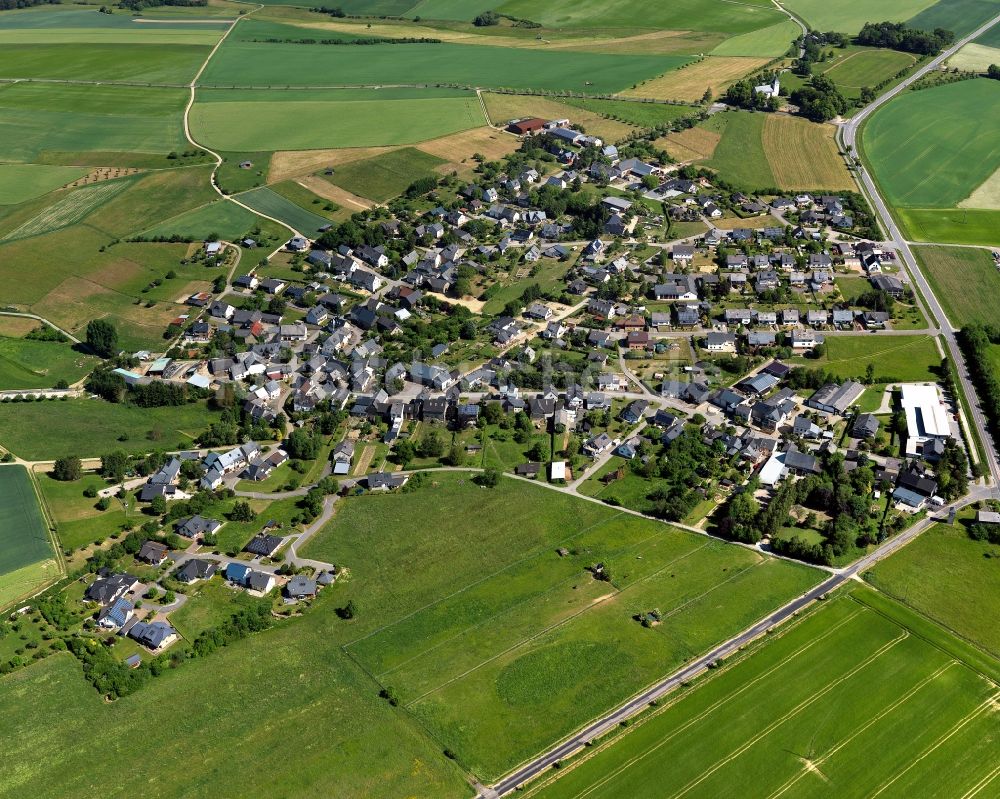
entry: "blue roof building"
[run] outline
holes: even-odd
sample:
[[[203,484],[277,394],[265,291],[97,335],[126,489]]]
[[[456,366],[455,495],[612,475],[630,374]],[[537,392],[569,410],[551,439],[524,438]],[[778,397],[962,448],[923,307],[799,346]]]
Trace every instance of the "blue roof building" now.
[[[226,579],[234,583],[245,584],[251,572],[251,568],[243,564],[233,563],[229,563],[226,568],[225,575]]]

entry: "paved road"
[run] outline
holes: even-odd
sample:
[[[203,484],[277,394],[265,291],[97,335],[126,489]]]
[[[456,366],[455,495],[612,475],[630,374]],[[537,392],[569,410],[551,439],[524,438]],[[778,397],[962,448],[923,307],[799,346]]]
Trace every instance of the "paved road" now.
[[[957,343],[956,332],[922,272],[906,239],[899,229],[874,180],[865,168],[857,173],[863,189],[889,237],[888,243],[898,251],[911,279],[918,287],[946,343],[949,356],[971,408],[972,419],[985,450],[988,469],[995,484],[1000,483],[1000,464],[995,443],[989,434],[986,420],[970,378],[967,366]],[[857,150],[857,139],[860,126],[877,109],[898,95],[929,72],[935,69],[967,43],[977,38],[1000,21],[1000,14],[963,38],[918,70],[911,76],[879,97],[842,125],[839,132],[843,145]]]

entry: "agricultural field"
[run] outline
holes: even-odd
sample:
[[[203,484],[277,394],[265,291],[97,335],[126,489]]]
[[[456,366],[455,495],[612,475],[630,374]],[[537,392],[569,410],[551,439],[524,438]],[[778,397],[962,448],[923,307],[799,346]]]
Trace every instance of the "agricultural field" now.
[[[759,58],[772,58],[781,56],[786,54],[794,41],[802,34],[798,25],[789,19],[784,20],[768,27],[741,34],[726,40],[712,50],[712,55],[728,57],[733,56],[747,56]]]
[[[239,201],[267,216],[278,219],[307,236],[314,238],[319,229],[329,223],[329,219],[312,212],[304,208],[268,187],[261,187],[238,195]]]
[[[77,350],[69,342],[37,341],[18,336],[13,337],[0,334],[0,390],[19,389],[51,388],[62,379],[71,385],[85,377],[100,361],[96,357]]]
[[[32,218],[6,235],[3,240],[11,241],[49,233],[74,225],[82,221],[92,212],[115,196],[129,187],[133,179],[125,178],[111,181],[105,181],[76,189],[61,197]]]
[[[680,118],[696,116],[702,110],[692,106],[659,104],[597,99],[580,99],[566,98],[565,104],[641,128],[651,128],[670,123]]]
[[[636,87],[622,92],[624,96],[659,99],[669,99],[685,101],[698,101],[702,99],[706,89],[711,89],[713,95],[718,96],[732,83],[759,69],[768,62],[768,58],[722,57],[715,55],[692,62],[665,74],[640,83]]]
[[[850,47],[843,51],[838,50],[838,57],[832,65],[822,70],[822,74],[834,81],[846,98],[858,98],[862,87],[873,86],[890,79],[899,72],[916,64],[916,57],[909,54],[893,50]]]
[[[806,21],[812,29],[824,31],[838,31],[850,34],[857,34],[866,22],[881,21],[906,22],[919,13],[934,5],[935,0],[880,0],[875,20],[870,4],[859,0],[848,0],[834,4],[820,0],[788,0],[785,7]],[[934,26],[930,26],[927,30],[933,30]]]
[[[863,142],[865,155],[887,199],[901,211],[901,220],[907,224],[906,209],[953,209],[962,204],[1000,168],[1000,145],[994,133],[1000,121],[1000,83],[979,79],[905,93],[874,113],[864,129]]]
[[[116,450],[132,453],[185,448],[219,416],[202,402],[173,407],[139,408],[90,398],[16,403],[0,403],[0,445],[20,457],[30,460],[52,460],[67,455],[94,457]]]
[[[434,475],[431,485],[405,494],[347,500],[331,524],[309,543],[304,555],[351,564],[350,593],[360,612],[346,651],[382,684],[391,686],[406,707],[479,778],[494,777],[716,641],[816,583],[819,573],[608,508],[510,479],[485,493],[464,475]],[[663,611],[664,622],[650,632],[631,617],[653,606]],[[435,536],[413,538],[414,520],[434,518]],[[595,580],[583,569],[601,560],[613,576],[610,583]],[[471,527],[465,522],[472,507],[478,517],[492,522]],[[520,732],[515,738],[502,733],[516,723]],[[559,545],[570,550],[565,558],[554,553]]]
[[[831,190],[854,190],[856,185],[834,140],[835,129],[832,125],[818,124],[796,117],[772,114],[766,117],[763,126],[761,143],[774,176],[777,188],[788,190],[815,188]]]
[[[66,84],[17,83],[0,87],[0,160],[11,162],[32,162],[52,164],[114,166],[170,166],[165,156],[172,151],[185,149],[182,120],[187,93],[181,89],[143,88],[116,86],[78,86]]]
[[[1000,47],[987,46],[976,42],[970,42],[948,60],[947,65],[964,71],[985,72],[991,64],[1000,63]]]
[[[7,606],[59,574],[59,564],[55,559],[47,523],[41,509],[31,477],[25,467],[18,465],[2,465],[0,469],[0,607]]]
[[[703,126],[697,126],[672,134],[655,141],[656,145],[664,149],[671,157],[680,162],[698,161],[711,159],[721,139],[721,133]]]
[[[167,236],[178,235],[202,240],[216,235],[225,240],[238,240],[248,233],[250,229],[263,221],[255,214],[228,200],[220,199],[170,218],[146,230],[141,234],[147,237]]]
[[[876,587],[995,656],[1000,657],[1000,631],[993,621],[1000,610],[1000,569],[996,568],[1000,555],[1000,546],[970,539],[965,529],[968,519],[956,525],[937,524],[910,544],[879,564],[865,578]]]
[[[939,27],[953,31],[958,38],[966,35],[995,15],[1000,11],[1000,4],[995,0],[937,0],[935,4],[929,6],[908,21],[909,26],[924,30],[933,30]]]
[[[721,138],[711,158],[704,164],[717,171],[728,182],[748,189],[772,187],[777,182],[767,154],[763,146],[764,126],[770,115],[740,111],[718,114],[705,125],[711,129],[720,128]]]
[[[401,194],[411,183],[421,178],[438,176],[438,168],[446,161],[412,148],[405,148],[366,159],[353,161],[336,168],[334,175],[327,177],[328,181],[356,195],[378,202],[383,202]]]
[[[198,100],[190,113],[193,135],[208,146],[228,151],[254,151],[295,150],[409,144],[484,125],[480,103],[473,93],[454,90],[398,90],[346,89],[334,91],[198,91]]]
[[[23,79],[115,81],[132,82],[179,87],[190,81],[212,49],[207,45],[175,44],[166,45],[128,44],[57,43],[15,44],[5,43],[0,50],[0,77]]]
[[[890,377],[892,382],[916,382],[933,381],[937,379],[936,370],[940,365],[941,357],[932,337],[923,335],[889,337],[867,336],[827,336],[825,344],[826,353],[819,359],[796,359],[802,364],[828,371],[841,378],[855,378],[864,376],[869,363],[874,365],[877,377]]]
[[[97,499],[85,497],[84,490],[91,489],[98,491],[108,486],[107,481],[94,472],[85,472],[78,481],[58,481],[47,472],[36,472],[35,476],[47,509],[56,527],[56,534],[59,544],[66,553],[106,538],[120,529],[126,518],[125,509],[116,500],[106,512],[96,508]]]
[[[612,93],[687,62],[687,56],[616,55],[554,50],[520,49],[513,60],[509,48],[478,45],[448,44],[415,44],[375,45],[366,47],[361,59],[354,47],[291,44],[231,43],[227,40],[214,57],[200,80],[202,87],[229,87],[236,86],[285,88],[289,86],[362,86],[399,83],[402,75],[411,84],[457,84],[467,86],[589,91],[599,93]],[[258,149],[240,145],[223,149]]]
[[[952,324],[959,328],[971,323],[995,323],[997,319],[996,298],[1000,293],[1000,273],[988,250],[954,247],[920,246],[912,248],[923,272]]]
[[[80,167],[12,164],[0,164],[0,205],[17,204],[36,198],[65,185],[87,174],[88,170]]]
[[[875,611],[862,602],[869,592],[859,588],[851,595],[841,594],[770,637],[750,653],[683,690],[627,732],[558,771],[526,795],[547,799],[619,797],[742,796],[750,797],[975,795],[998,776],[991,753],[997,737],[996,684],[937,645],[942,642],[911,633],[905,609],[885,601]]]
[[[1000,245],[1000,210],[992,210],[961,208],[951,209],[927,209],[903,208],[896,210],[903,227],[915,241],[972,245],[988,247]]]

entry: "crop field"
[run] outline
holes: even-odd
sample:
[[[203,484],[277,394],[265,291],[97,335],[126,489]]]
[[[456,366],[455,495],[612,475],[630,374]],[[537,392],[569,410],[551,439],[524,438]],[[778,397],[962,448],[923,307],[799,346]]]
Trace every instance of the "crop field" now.
[[[240,201],[259,212],[271,217],[281,220],[308,237],[314,237],[320,228],[329,223],[328,219],[303,208],[280,194],[267,187],[261,187],[241,194],[237,197]]]
[[[237,240],[247,233],[252,227],[262,220],[258,216],[228,200],[219,199],[166,220],[145,231],[143,235],[148,237],[177,235],[203,239],[215,235],[226,240]]]
[[[900,71],[916,63],[916,58],[909,54],[892,50],[870,49],[860,49],[846,55],[822,74],[834,81],[846,96],[858,96],[858,90],[864,86],[873,86],[892,77]]]
[[[70,44],[8,44],[0,48],[0,78],[118,81],[150,83],[179,87],[190,81],[210,51],[211,47],[204,45],[178,44],[167,45],[74,43]]]
[[[80,167],[13,164],[0,164],[0,205],[9,204],[18,204],[42,195],[67,184],[86,174],[88,170]]]
[[[83,678],[77,660],[60,653],[0,679],[0,710],[5,720],[5,756],[0,763],[0,797],[13,799],[28,793],[40,799],[82,795],[97,789],[114,796],[143,794],[208,796],[223,793],[277,796],[293,792],[357,799],[374,796],[407,796],[416,799],[463,799],[471,793],[460,772],[410,719],[377,696],[377,687],[338,647],[335,634],[340,624],[334,615],[335,587],[311,612],[164,673],[133,696],[107,704]],[[79,731],[97,725],[111,741],[129,741],[127,746],[92,746]],[[148,781],[148,763],[155,761],[161,773],[152,789]],[[193,768],[191,741],[197,741],[197,767]],[[22,712],[28,701],[35,712]],[[57,743],[40,749],[44,740]]]
[[[898,217],[913,240],[924,242],[932,242],[988,246],[1000,246],[1000,211],[962,208],[951,209],[923,208],[903,208],[896,210]]]
[[[437,168],[446,161],[413,148],[404,148],[367,159],[349,162],[337,168],[335,174],[326,179],[351,193],[379,202],[385,201],[400,194],[417,179],[437,175]]]
[[[307,549],[308,555],[351,564],[353,597],[360,612],[354,637],[344,649],[382,683],[395,689],[404,704],[479,777],[494,777],[683,661],[816,583],[819,573],[609,509],[510,479],[486,493],[461,475],[436,475],[432,486],[403,495],[350,499]],[[665,621],[652,631],[644,628],[631,617],[654,606],[661,610]],[[610,583],[594,580],[584,569],[596,562],[604,562],[613,576]],[[434,518],[434,536],[419,536],[420,520]],[[494,521],[472,527],[464,522],[473,506],[477,517]],[[553,550],[564,545],[571,553],[561,559]],[[502,733],[517,725],[517,737]]]
[[[761,58],[772,58],[781,56],[787,53],[791,44],[801,33],[797,24],[787,18],[776,24],[727,39],[711,51],[714,56],[749,56]]]
[[[996,297],[1000,295],[1000,273],[988,250],[954,247],[919,246],[914,248],[915,255],[952,324],[959,327],[972,323],[992,324],[997,321]]]
[[[873,114],[864,130],[863,142],[866,155],[888,200],[896,206],[922,208],[953,208],[965,199],[1000,167],[1000,141],[995,133],[1000,122],[1000,82],[979,79],[903,94]]]
[[[778,633],[750,655],[684,691],[664,708],[582,761],[553,774],[546,785],[527,793],[544,799],[633,797],[639,799],[691,796],[801,797],[812,796],[974,796],[991,784],[999,773],[992,753],[1000,730],[996,711],[997,685],[928,641],[849,596],[840,596]]]
[[[628,89],[621,94],[628,96],[687,101],[697,101],[702,99],[706,89],[711,89],[715,96],[719,96],[727,86],[760,68],[769,60],[765,58],[723,57],[713,55],[638,84],[635,88]]]
[[[3,240],[15,240],[48,233],[73,225],[81,221],[97,208],[127,188],[133,181],[129,178],[101,182],[76,189],[58,199],[35,216],[5,236]]]
[[[186,92],[172,89],[20,83],[0,88],[0,160],[9,161],[82,164],[87,165],[131,165],[147,154],[166,154],[171,151],[184,149],[182,121]],[[66,161],[58,154],[69,154],[73,160]],[[160,165],[167,166],[168,162],[161,158]]]
[[[972,42],[963,47],[953,56],[948,61],[948,66],[969,71],[985,72],[991,64],[1000,63],[1000,48]]]
[[[5,465],[0,468],[0,607],[4,607],[30,591],[58,573],[58,565],[55,560],[46,522],[41,510],[33,484],[26,468],[18,465]]]
[[[787,0],[786,7],[807,22],[811,28],[824,31],[839,31],[850,34],[857,34],[865,23],[873,21],[873,12],[870,4],[861,0],[844,0],[835,4],[818,0]],[[886,20],[897,22],[905,22],[915,15],[933,5],[936,0],[880,0],[877,12],[878,21]],[[932,25],[928,30],[934,30]]]
[[[768,115],[765,119],[762,132],[762,144],[778,188],[790,190],[812,187],[833,190],[852,190],[856,187],[834,140],[835,130],[834,126],[814,123],[800,118],[788,116]]]
[[[671,134],[655,141],[656,145],[663,148],[673,159],[681,162],[707,160],[712,157],[721,139],[721,135],[717,132],[701,126],[696,126],[686,130]]]
[[[711,158],[705,165],[718,171],[724,179],[736,185],[750,189],[758,187],[764,188],[774,186],[776,179],[763,144],[764,127],[769,115],[745,112],[728,112],[720,115],[718,124],[714,119],[708,123],[710,128],[717,124],[722,125],[721,139]]]
[[[995,0],[938,0],[908,21],[909,26],[924,30],[933,30],[939,27],[953,31],[957,37],[962,37],[975,29],[1000,11],[1000,4]]]
[[[216,54],[200,80],[202,86],[232,87],[343,86],[398,84],[402,76],[412,84],[458,84],[467,86],[583,90],[601,93],[612,93],[687,62],[687,56],[620,55],[529,49],[519,49],[514,59],[509,48],[453,44],[408,44],[367,46],[361,59],[356,48],[345,46],[245,43],[227,41]],[[252,147],[233,147],[230,149],[256,149]]]
[[[209,146],[229,151],[297,150],[384,145],[409,144],[484,125],[480,103],[473,93],[450,90],[348,90],[323,92],[269,91],[240,92],[207,90],[198,92],[198,100],[190,115],[195,137]]]
[[[862,336],[828,336],[825,343],[826,354],[819,359],[803,361],[809,365],[828,371],[841,378],[863,377],[869,363],[874,365],[877,377],[891,377],[893,382],[916,382],[936,380],[935,369],[940,366],[941,359],[932,337],[921,335],[885,337]]]
[[[910,544],[879,564],[865,576],[877,588],[919,611],[941,625],[1000,657],[1000,630],[994,622],[1000,609],[1000,572],[995,563],[1000,556],[1000,546],[970,539],[963,525],[937,524]]]
[[[96,473],[86,471],[80,480],[67,482],[55,480],[50,474],[42,472],[35,475],[40,489],[56,527],[56,533],[60,546],[65,550],[73,550],[103,539],[120,529],[126,518],[124,508],[115,500],[107,511],[101,511],[96,508],[97,499],[84,496],[84,491],[89,488],[97,490],[107,487],[107,482]]]
[[[88,399],[56,400],[21,403],[0,403],[0,444],[22,458],[30,460],[53,460],[61,456],[97,457],[111,451],[141,452],[185,448],[219,416],[202,402],[173,407],[142,408]]]
[[[77,351],[68,343],[37,341],[21,338],[0,336],[0,389],[17,389],[50,388],[61,379],[73,384],[88,374],[100,362],[94,357]]]

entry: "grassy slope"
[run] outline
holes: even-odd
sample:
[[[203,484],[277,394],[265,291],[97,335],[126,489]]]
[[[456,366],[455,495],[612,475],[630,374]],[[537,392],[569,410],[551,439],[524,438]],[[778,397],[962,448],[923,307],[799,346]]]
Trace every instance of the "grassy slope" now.
[[[774,185],[776,181],[762,143],[763,130],[767,115],[744,112],[725,113],[721,140],[711,159],[707,161],[706,165],[718,171],[724,179],[734,184],[750,189],[757,187],[769,187]]]
[[[1000,546],[970,540],[963,527],[937,524],[909,545],[878,565],[867,577],[872,584],[996,655],[1000,657],[1000,631],[995,622],[1000,606]]]
[[[880,0],[874,20],[872,7],[862,0],[846,0],[835,4],[819,0],[790,0],[786,5],[788,9],[804,19],[813,29],[825,31],[833,30],[856,35],[866,22],[883,20],[903,22],[933,4],[935,0]]]
[[[61,166],[2,164],[0,168],[0,204],[18,204],[42,195],[73,181],[87,173],[86,168]]]
[[[309,237],[315,236],[319,228],[327,224],[329,220],[300,206],[269,188],[261,187],[239,195],[240,201],[260,212],[269,216],[282,220]]]
[[[806,365],[818,367],[844,378],[863,376],[869,363],[874,364],[877,376],[886,376],[902,382],[934,381],[937,377],[931,368],[939,366],[941,358],[931,336],[916,335],[879,338],[862,336],[829,336],[826,341],[826,355],[818,360],[802,360]]]
[[[21,338],[0,337],[0,389],[49,388],[62,379],[71,384],[83,378],[98,362],[97,358],[75,351],[69,343],[35,341]]]
[[[125,510],[115,501],[107,511],[101,511],[96,508],[97,499],[84,496],[84,491],[88,488],[99,490],[107,486],[107,482],[96,473],[85,473],[79,481],[65,482],[57,481],[47,473],[39,473],[36,477],[49,511],[56,524],[58,540],[64,550],[73,550],[92,543],[107,536],[118,529],[125,520]]]
[[[914,248],[914,252],[952,324],[959,327],[972,322],[995,323],[997,316],[995,299],[1000,291],[1000,274],[988,251],[968,248],[922,246]]]
[[[387,200],[400,194],[417,179],[436,175],[434,169],[445,162],[441,159],[412,148],[405,148],[366,159],[350,162],[336,168],[335,174],[330,177],[330,181],[356,195],[380,202]]]

